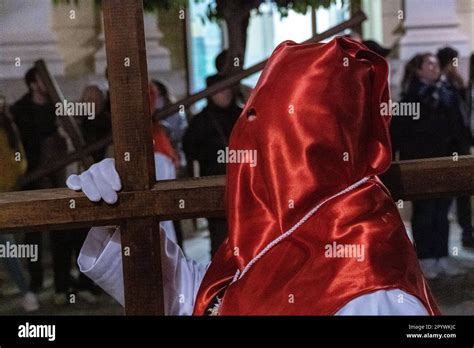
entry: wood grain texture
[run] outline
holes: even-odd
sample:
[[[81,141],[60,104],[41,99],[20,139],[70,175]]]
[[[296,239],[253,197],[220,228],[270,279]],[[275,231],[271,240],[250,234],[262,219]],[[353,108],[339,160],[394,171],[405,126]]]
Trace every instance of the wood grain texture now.
[[[221,176],[212,177],[185,179],[159,182],[155,184],[152,190],[125,192],[120,192],[118,202],[112,206],[102,202],[96,203],[90,202],[81,192],[74,192],[68,189],[54,189],[14,192],[0,194],[0,231],[7,232],[22,231],[26,228],[34,230],[59,229],[70,225],[79,227],[118,224],[129,219],[148,217],[154,217],[160,220],[178,220],[184,218],[211,216],[224,216],[224,202],[225,178]]]
[[[454,161],[451,157],[411,160],[394,162],[390,168],[385,174],[381,176],[381,180],[386,184],[395,200],[401,199],[406,200],[426,199],[437,197],[451,197],[463,194],[474,194],[474,156],[459,156],[458,160]]]
[[[121,224],[121,240],[122,248],[130,248],[129,253],[124,249],[123,258],[123,266],[125,293],[125,310],[127,315],[164,315],[164,307],[163,284],[161,262],[161,253],[159,227],[158,221],[154,218],[148,218],[136,220],[127,220]]]
[[[151,118],[149,102],[148,76],[144,33],[143,0],[104,0],[102,3],[111,106],[113,136],[116,166],[121,178],[124,191],[148,191],[153,187],[155,174]],[[129,255],[123,254],[123,263],[125,294],[125,313],[132,315],[145,314],[164,315],[164,310],[161,265],[159,226],[154,218],[130,219],[121,223],[121,240],[123,248],[129,248]]]

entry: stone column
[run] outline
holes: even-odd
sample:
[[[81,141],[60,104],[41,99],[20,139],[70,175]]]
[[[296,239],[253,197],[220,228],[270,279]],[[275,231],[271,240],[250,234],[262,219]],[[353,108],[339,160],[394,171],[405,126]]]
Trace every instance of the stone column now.
[[[438,49],[446,46],[450,46],[458,50],[461,58],[469,56],[469,38],[460,30],[459,21],[456,11],[456,4],[455,0],[405,0],[405,19],[404,26],[406,32],[400,42],[400,59],[405,60],[409,59],[417,53],[426,52],[436,53]]]
[[[466,33],[470,41],[470,47],[471,51],[474,51],[474,0],[457,0],[457,13],[461,22],[461,30]]]
[[[144,23],[146,44],[148,72],[167,71],[171,70],[171,66],[170,53],[168,49],[160,45],[160,40],[163,35],[160,30],[158,24],[158,17],[156,13],[144,13]],[[105,37],[102,29],[102,31],[99,37],[99,42],[101,43],[101,47],[95,55],[95,70],[97,74],[102,74],[105,70],[106,66]],[[103,20],[102,22],[102,28],[103,26]]]
[[[65,75],[68,77],[78,77],[94,72],[94,55],[98,48],[98,42],[97,38],[100,31],[100,7],[96,6],[95,1],[87,0],[82,0],[76,3],[61,3],[54,7],[53,16],[53,28],[58,37],[58,46],[64,58],[65,66]]]
[[[362,24],[362,28],[364,36],[364,39],[371,39],[376,41],[384,45],[383,38],[383,23],[382,0],[362,0],[362,8],[367,15],[368,15],[368,19]]]
[[[57,47],[57,39],[52,29],[52,0],[2,0],[0,3],[0,21],[1,25],[0,34],[0,79],[11,79],[22,78],[27,70],[31,67],[34,61],[41,58],[45,60],[51,73],[55,75],[63,75],[64,71],[64,62]]]
[[[390,47],[394,46],[400,38],[400,33],[397,33],[397,28],[399,28],[403,22],[403,18],[400,18],[400,12],[403,8],[401,0],[392,0],[388,1],[381,1],[382,11],[382,19],[383,42],[385,46]]]
[[[184,26],[190,15],[190,12],[176,5],[172,5],[170,9],[166,11],[158,11],[158,21],[160,25],[159,31],[161,32],[159,39],[161,45],[169,49],[171,60],[171,69],[176,70],[186,70],[186,61],[185,56],[187,53],[184,42],[185,38],[184,34],[185,30]]]
[[[391,17],[392,25],[388,26],[387,30],[393,30],[398,19],[399,11],[403,10],[403,15],[404,19],[403,26],[406,32],[401,38],[395,48],[398,53],[398,59],[394,58],[390,60],[390,83],[393,99],[399,98],[399,89],[401,80],[403,75],[404,67],[408,60],[418,53],[430,52],[435,54],[441,48],[447,46],[451,46],[459,51],[459,71],[466,81],[468,74],[469,38],[463,32],[460,27],[458,15],[456,11],[458,3],[454,0],[405,0],[405,9],[401,7],[402,3],[399,1],[388,1],[384,2],[384,23],[388,23],[385,17]],[[396,41],[396,37],[390,32],[386,32],[384,36],[394,42]]]

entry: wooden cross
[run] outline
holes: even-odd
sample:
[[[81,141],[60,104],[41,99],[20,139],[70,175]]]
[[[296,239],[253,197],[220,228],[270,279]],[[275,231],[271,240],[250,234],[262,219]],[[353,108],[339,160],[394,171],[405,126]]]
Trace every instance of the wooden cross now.
[[[142,0],[103,0],[103,12],[109,83],[116,166],[121,178],[124,191],[149,191],[155,182],[152,131],[152,122],[149,105],[148,72],[147,68]],[[164,314],[163,303],[159,225],[153,217],[146,217],[126,221],[121,224],[121,246],[130,248],[130,256],[124,257],[123,268],[126,292],[125,299],[127,314]]]
[[[65,189],[40,190],[5,193],[0,194],[0,232],[40,231],[58,228],[69,228],[117,224],[121,226],[122,246],[130,248],[130,255],[123,257],[126,314],[163,314],[163,301],[159,229],[158,220],[178,220],[183,218],[224,216],[224,199],[225,180],[222,176],[159,182],[155,184],[154,175],[151,122],[148,98],[148,82],[143,21],[143,0],[103,0],[104,25],[111,100],[114,148],[117,167],[123,186],[118,203],[112,206],[102,203],[92,203],[81,193]],[[416,199],[474,193],[474,156],[463,156],[455,161],[451,158],[430,159],[395,163],[382,179],[391,191],[395,199]]]
[[[143,16],[143,0],[138,0],[102,0],[110,93],[114,147],[117,169],[121,178],[124,193],[148,196],[155,182],[155,175],[152,138],[152,122],[149,109],[148,82]],[[129,219],[120,221],[122,246],[129,248],[129,256],[124,256],[123,261],[126,314],[163,314],[163,303],[159,225],[155,217],[138,212],[145,206],[156,207],[156,203],[148,199],[128,196],[133,200],[121,199],[117,207],[129,206]],[[78,197],[69,199],[69,205],[57,204],[61,201],[42,201],[41,195],[34,191],[26,194],[23,198],[30,197],[34,203],[35,209],[46,221],[55,216],[65,216],[64,225],[71,227],[76,220],[75,212],[89,210],[92,206]],[[102,206],[88,216],[92,219],[102,220],[113,207]],[[29,203],[21,201],[16,202],[23,206],[12,214],[24,215]],[[4,214],[0,220],[1,227],[5,227],[6,222],[13,220]],[[59,198],[62,192],[53,190],[49,192]]]

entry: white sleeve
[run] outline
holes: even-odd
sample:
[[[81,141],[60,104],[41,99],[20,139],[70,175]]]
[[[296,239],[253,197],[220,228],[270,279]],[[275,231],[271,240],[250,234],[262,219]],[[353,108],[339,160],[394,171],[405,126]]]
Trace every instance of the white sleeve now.
[[[155,178],[157,181],[164,180],[169,180],[176,179],[176,170],[174,165],[171,159],[165,155],[156,151],[154,154],[155,172]],[[171,240],[172,242],[177,243],[177,239],[175,229],[172,221],[162,221],[161,224],[164,229],[166,233],[167,238]]]
[[[122,262],[122,253],[120,239],[120,232],[118,227],[112,236],[105,227],[94,227],[90,231],[82,248],[78,260],[79,270],[90,278],[106,292],[119,302],[123,307],[124,303],[124,292]],[[192,261],[187,260],[178,245],[167,239],[165,230],[160,230],[163,275],[165,315],[192,315],[195,299],[201,282],[208,266],[199,265]]]
[[[351,301],[339,310],[335,315],[398,315],[402,316],[415,315],[429,315],[424,305],[415,297],[399,289],[395,289],[393,290],[381,290],[365,295],[360,296]]]
[[[155,173],[155,177],[156,181],[165,180],[169,180],[176,179],[176,170],[174,165],[171,159],[165,155],[159,152],[154,152]]]
[[[105,227],[93,227],[89,232],[80,252],[78,259],[79,270],[91,279],[106,292],[119,302],[123,307],[124,303],[123,282],[120,237],[119,229],[114,227],[115,231],[112,235],[109,228]]]

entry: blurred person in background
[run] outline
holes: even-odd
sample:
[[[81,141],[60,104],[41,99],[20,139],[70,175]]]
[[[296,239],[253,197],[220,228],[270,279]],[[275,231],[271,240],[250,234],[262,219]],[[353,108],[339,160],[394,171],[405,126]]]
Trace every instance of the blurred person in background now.
[[[416,55],[406,64],[402,85],[402,103],[419,103],[420,117],[394,116],[392,120],[392,133],[394,150],[399,152],[400,160],[452,156],[452,143],[456,136],[455,123],[451,116],[452,110],[457,107],[455,94],[440,80],[441,72],[437,57],[430,53]],[[448,198],[437,198],[435,199],[418,200],[413,202],[413,212],[411,221],[414,240],[421,266],[426,278],[433,279],[443,274],[452,276],[462,274],[463,270],[449,257],[448,248],[449,227],[448,212],[452,199]]]
[[[385,58],[388,57],[391,52],[391,49],[381,46],[379,43],[373,40],[366,40],[362,42],[367,48]]]
[[[182,139],[188,125],[185,113],[183,112],[177,112],[160,120],[155,119],[157,114],[158,113],[175,102],[174,98],[171,94],[169,88],[162,82],[154,79],[152,82],[154,86],[153,90],[156,94],[154,105],[152,105],[152,114],[154,117],[154,122],[159,122],[165,129],[168,134],[170,140],[179,160],[179,168],[186,166],[185,156],[182,147]]]
[[[253,88],[242,83],[242,80],[241,83],[237,84],[231,88],[234,94],[235,102],[239,107],[243,108],[250,95],[252,92]],[[225,69],[226,63],[228,59],[233,59],[229,56],[229,52],[226,48],[218,54],[215,59],[215,67],[217,71],[217,75],[222,77],[226,77]],[[231,63],[236,64],[241,63],[237,61],[234,61]]]
[[[447,88],[451,91],[453,100],[453,106],[450,110],[450,114],[455,122],[455,132],[452,145],[452,152],[456,152],[459,155],[469,155],[471,146],[473,145],[473,140],[471,132],[471,121],[468,107],[466,103],[467,97],[467,89],[464,81],[458,70],[458,52],[454,49],[450,47],[445,47],[437,52],[441,70],[441,80],[445,83]],[[471,197],[467,195],[456,198],[457,208],[457,218],[462,230],[462,241],[463,247],[474,248],[474,230],[472,224],[472,214]]]
[[[29,91],[9,109],[18,128],[22,144],[23,144],[28,163],[27,174],[41,168],[58,158],[67,154],[67,142],[59,132],[56,120],[55,107],[49,97],[47,89],[41,80],[35,66],[27,71],[25,78],[25,83]],[[43,233],[30,232],[25,234],[25,244],[38,244],[38,258],[37,262],[28,261],[28,270],[30,274],[30,289],[36,293],[43,289],[44,274],[43,265]],[[49,175],[23,186],[22,189],[29,190],[64,187],[65,183],[65,170],[61,169]],[[55,231],[50,233],[52,247],[53,263],[57,252],[61,253],[60,246],[56,249],[54,240],[63,231]],[[55,275],[56,296],[63,296],[67,293],[57,281],[57,274]]]
[[[47,166],[59,158],[67,155],[67,141],[60,133],[57,122],[56,109],[50,98],[46,87],[39,75],[37,69],[33,67],[27,71],[24,79],[29,91],[10,108],[19,132],[28,162],[27,174]],[[74,288],[74,281],[70,273],[71,267],[71,262],[72,245],[80,244],[84,236],[76,233],[78,231],[62,230],[49,231],[54,277],[54,291],[53,302],[57,305],[64,305],[68,303],[70,291]],[[28,268],[30,275],[30,290],[37,293],[43,289],[44,283],[43,254],[43,233],[30,232],[25,234],[25,244],[38,245],[38,259],[35,263],[28,259]],[[65,187],[65,169],[61,169],[24,186],[21,189],[30,190]]]
[[[19,187],[19,178],[26,172],[27,166],[27,162],[23,147],[14,124],[7,114],[7,107],[5,98],[0,95],[0,192],[16,191]],[[34,311],[39,309],[38,297],[31,291],[24,276],[20,260],[17,258],[3,257],[3,263],[9,275],[21,293],[21,304],[24,310],[28,312]],[[14,236],[10,234],[0,234],[0,244],[15,244]]]
[[[90,145],[107,137],[111,134],[112,131],[111,116],[109,111],[107,111],[106,100],[103,93],[97,85],[89,85],[84,88],[81,98],[81,102],[93,103],[95,106],[95,114],[93,119],[83,118],[81,126],[83,135],[86,145]],[[104,159],[106,154],[106,147],[91,154],[95,162]]]
[[[228,145],[229,138],[233,127],[239,116],[242,110],[236,103],[236,97],[233,89],[228,88],[220,91],[208,98],[208,104],[200,113],[193,117],[183,139],[183,146],[189,169],[195,161],[199,162],[200,176],[221,175],[225,175],[226,171],[226,163],[219,163],[217,160],[219,150],[224,150]],[[225,219],[219,218],[208,218],[209,229],[211,241],[211,254],[214,254],[227,236],[227,224]],[[214,75],[207,78],[207,88],[226,78],[219,75]]]
[[[80,273],[77,278],[71,274],[73,258],[77,257],[87,236],[88,228],[83,229],[77,229],[70,233],[57,233],[55,237],[52,241],[53,250],[57,251],[53,254],[56,291],[55,303],[59,305],[67,304],[67,296],[70,292],[75,293],[82,299],[89,303],[96,303],[99,290],[89,278]],[[111,125],[110,114],[105,111],[105,100],[102,92],[96,85],[89,85],[84,88],[81,95],[80,102],[89,103],[94,103],[94,117],[90,118],[81,117],[81,129],[86,145],[90,145],[108,136],[111,132]],[[105,158],[106,150],[105,147],[91,154],[95,162]]]
[[[176,179],[176,170],[179,166],[179,158],[173,146],[164,126],[157,120],[154,118],[152,128],[154,153],[155,173],[155,181]],[[157,106],[160,95],[161,95],[156,85],[152,81],[149,84],[150,107],[151,115],[155,114],[157,110]],[[177,239],[176,232],[172,221],[162,221],[161,224],[165,230],[167,238],[176,243]]]

